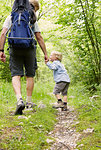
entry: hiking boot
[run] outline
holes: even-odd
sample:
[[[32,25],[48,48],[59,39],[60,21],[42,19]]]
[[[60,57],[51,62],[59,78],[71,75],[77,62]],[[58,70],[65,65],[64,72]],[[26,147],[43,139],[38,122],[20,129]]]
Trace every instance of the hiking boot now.
[[[64,106],[62,101],[57,101],[59,102],[54,103],[53,108],[57,108],[55,109],[59,108],[63,108]]]
[[[26,107],[27,109],[32,108],[36,106],[38,106],[34,103],[30,102],[26,102]]]
[[[22,110],[24,110],[25,106],[25,105],[22,98],[20,98],[20,99],[17,103],[16,112],[15,110],[15,115],[22,115]]]

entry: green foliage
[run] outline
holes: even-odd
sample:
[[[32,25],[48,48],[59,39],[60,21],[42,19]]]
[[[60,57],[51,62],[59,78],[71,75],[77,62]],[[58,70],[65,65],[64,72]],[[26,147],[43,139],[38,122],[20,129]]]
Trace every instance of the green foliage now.
[[[48,0],[46,1],[41,1],[41,18],[48,18],[46,19],[51,21],[48,24],[48,29],[46,32],[46,28],[47,24],[41,22],[45,22],[41,19],[40,18],[41,25],[43,25],[42,29],[44,37],[45,37],[47,47],[48,47],[47,51],[57,50],[62,52],[64,56],[63,55],[64,59],[63,62],[68,71],[69,74],[73,83],[80,81],[81,81],[87,86],[89,90],[95,90],[96,84],[99,85],[100,83],[100,50],[101,52],[100,45],[101,38],[100,33],[100,4],[99,0],[93,1],[87,1],[83,0],[77,1],[64,1],[60,0],[54,1],[54,0],[50,2]],[[54,27],[53,23],[57,23],[57,27]],[[46,11],[50,8],[51,7],[50,11]]]
[[[7,51],[8,45],[6,42],[5,46],[4,50],[5,48],[6,58],[6,63],[2,63],[0,60],[0,79],[3,79],[7,81],[11,81],[11,76],[9,66],[9,56]],[[10,15],[11,9],[11,1],[1,0],[0,3],[1,8],[0,11],[0,31],[1,31],[3,24],[7,16]]]
[[[46,1],[40,0],[40,9],[38,13],[37,12],[39,25],[40,27],[42,32],[41,32],[45,42],[47,48],[48,54],[49,55],[52,50],[57,50],[63,53],[63,62],[66,68],[71,79],[72,83],[77,83],[75,82],[82,81],[91,91],[91,89],[95,90],[96,84],[99,85],[100,81],[100,44],[101,38],[100,34],[101,30],[100,25],[100,4],[99,0],[93,1],[89,0],[91,1],[79,0],[80,1],[58,0]],[[50,73],[43,64],[43,57],[44,57],[39,47],[37,49],[37,57],[39,69],[37,71],[36,75],[38,80],[44,79],[46,80],[48,75],[51,80],[51,74]],[[3,17],[1,17],[2,24],[9,13],[11,9],[11,3],[12,1],[9,2],[9,6],[7,6],[8,2],[4,1],[0,1],[2,4],[2,10],[0,10]],[[2,66],[0,64],[0,68],[3,68],[4,63]],[[6,78],[6,80],[9,80],[9,75],[8,78],[4,75]],[[3,74],[3,70],[1,70],[1,74]],[[7,46],[6,44],[5,49]],[[6,8],[5,6],[6,3]]]
[[[88,1],[82,0],[78,1],[74,1],[74,3],[66,4],[66,1],[62,2],[64,3],[58,2],[59,6],[58,9],[58,17],[56,22],[57,24],[61,24],[63,25],[63,29],[67,27],[68,27],[71,29],[70,33],[67,37],[70,42],[70,48],[71,46],[74,54],[74,58],[72,58],[72,60],[75,59],[75,61],[77,72],[74,69],[74,77],[75,75],[81,79],[82,80],[84,84],[91,86],[93,88],[94,88],[94,84],[100,84],[100,42],[101,38],[99,29],[100,21],[99,23],[100,15],[99,17],[100,8],[99,1]],[[73,63],[73,68],[75,67]],[[73,57],[73,55],[70,56]]]
[[[5,0],[0,0],[0,7],[1,5],[0,14],[0,31],[1,31],[3,23],[8,15],[10,14],[11,8],[9,4],[10,4],[10,2]]]
[[[0,79],[3,79],[9,82],[11,81],[11,74],[9,66],[9,55],[6,55],[6,62],[5,63],[1,62],[0,63],[0,71],[1,69],[0,74]]]

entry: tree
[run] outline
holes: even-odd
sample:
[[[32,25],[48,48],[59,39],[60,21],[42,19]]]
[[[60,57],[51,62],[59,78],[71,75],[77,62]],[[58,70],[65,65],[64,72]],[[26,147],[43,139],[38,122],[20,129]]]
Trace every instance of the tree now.
[[[71,34],[67,37],[70,42],[70,44],[69,44],[73,49],[74,56],[73,55],[70,57],[74,57],[74,58],[78,67],[75,68],[78,70],[76,73],[84,83],[89,85],[93,87],[93,89],[95,84],[99,85],[100,83],[100,43],[101,39],[100,32],[101,34],[100,21],[100,11],[99,0],[76,0],[73,2],[69,3],[66,1],[59,1],[57,0],[59,6],[58,8],[57,15],[58,17],[56,23],[58,24],[62,24],[63,26],[64,27],[62,28],[71,27]],[[78,63],[79,61],[79,65]]]

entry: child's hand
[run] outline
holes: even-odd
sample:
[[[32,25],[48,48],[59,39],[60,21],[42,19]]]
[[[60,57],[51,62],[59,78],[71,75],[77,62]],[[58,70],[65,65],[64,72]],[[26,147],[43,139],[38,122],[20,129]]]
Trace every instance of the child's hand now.
[[[45,63],[46,65],[49,60],[48,58],[46,61],[45,59]]]

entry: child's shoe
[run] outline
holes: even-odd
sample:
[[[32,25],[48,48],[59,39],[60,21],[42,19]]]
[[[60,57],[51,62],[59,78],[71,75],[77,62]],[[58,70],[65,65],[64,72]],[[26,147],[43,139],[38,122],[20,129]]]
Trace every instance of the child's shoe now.
[[[30,102],[26,102],[26,107],[27,109],[32,108],[36,106],[38,106],[34,103]]]
[[[24,110],[25,106],[25,105],[22,98],[20,98],[20,99],[17,103],[16,112],[15,110],[15,115],[22,115],[22,110]]]
[[[57,108],[55,109],[59,108],[63,108],[64,106],[62,101],[57,101],[59,102],[54,103],[53,108]]]
[[[62,111],[69,111],[69,109],[67,109],[67,103],[64,102],[63,106],[64,105],[64,107],[62,109]]]
[[[67,105],[64,105],[64,108],[63,106],[62,111],[67,111]]]

